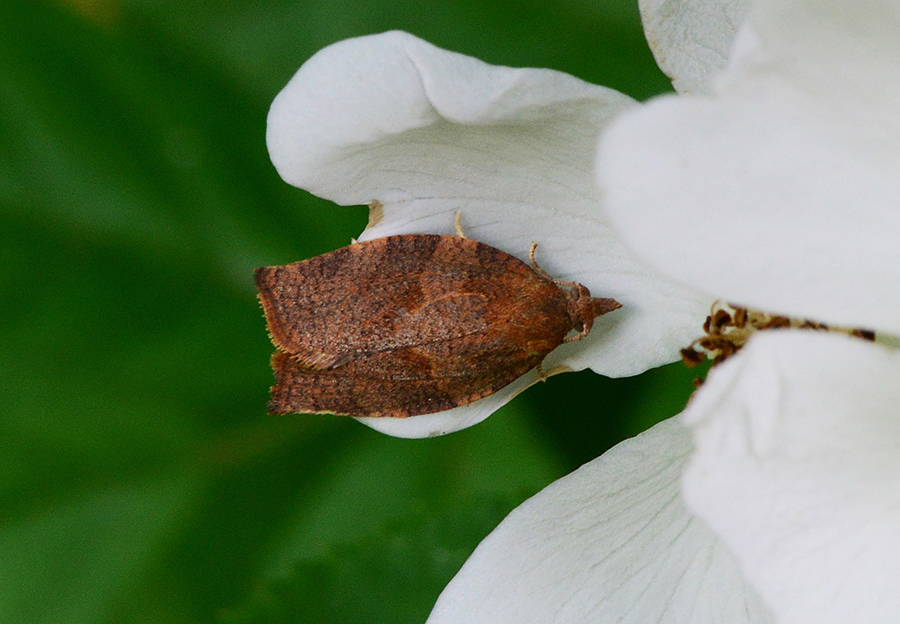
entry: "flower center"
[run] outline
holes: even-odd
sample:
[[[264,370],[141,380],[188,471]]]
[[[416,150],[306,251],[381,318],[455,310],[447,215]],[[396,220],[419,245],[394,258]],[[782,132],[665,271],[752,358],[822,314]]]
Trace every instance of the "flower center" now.
[[[738,352],[754,333],[763,330],[792,328],[839,332],[871,341],[875,339],[875,333],[868,330],[831,327],[825,324],[805,319],[793,319],[789,317],[769,314],[717,301],[713,305],[703,325],[704,336],[695,340],[686,348],[681,350],[682,360],[689,367],[697,366],[708,359],[715,366]]]

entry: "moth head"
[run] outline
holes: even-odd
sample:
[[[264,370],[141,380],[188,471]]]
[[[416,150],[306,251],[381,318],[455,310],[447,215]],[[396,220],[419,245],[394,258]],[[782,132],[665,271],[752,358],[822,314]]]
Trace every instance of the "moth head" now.
[[[581,333],[569,340],[575,340],[585,337],[591,330],[595,318],[622,307],[620,303],[610,298],[593,298],[588,288],[579,283],[572,283],[567,296],[567,311],[574,329]]]

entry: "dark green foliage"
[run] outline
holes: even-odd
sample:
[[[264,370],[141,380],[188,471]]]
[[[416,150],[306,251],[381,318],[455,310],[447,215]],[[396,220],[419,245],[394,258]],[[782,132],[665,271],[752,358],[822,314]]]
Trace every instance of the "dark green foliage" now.
[[[371,533],[355,543],[336,545],[318,559],[300,561],[284,576],[257,590],[246,605],[222,614],[222,624],[351,624],[359,622],[390,622],[394,624],[412,624],[424,622],[438,594],[461,566],[482,537],[492,530],[513,507],[514,501],[473,500],[465,505],[438,513],[419,513]]]
[[[614,439],[578,424],[606,420],[616,432],[638,430],[649,419],[670,415],[638,413],[627,396],[618,394],[614,405],[643,424],[622,426],[615,411],[568,410],[566,396],[531,404],[527,394],[478,427],[439,440],[393,440],[346,419],[266,416],[270,349],[253,284],[253,268],[306,258],[344,245],[365,226],[366,210],[334,207],[281,182],[268,160],[263,136],[269,102],[301,63],[320,46],[348,37],[397,27],[497,64],[552,66],[643,98],[666,87],[643,43],[633,2],[558,3],[482,2],[392,2],[101,0],[57,3],[6,0],[0,4],[0,488],[0,623],[211,622],[225,609],[248,603],[253,592],[292,569],[314,589],[309,598],[340,590],[347,611],[334,611],[334,621],[397,622],[421,619],[455,568],[508,507],[562,475],[585,456],[598,454]],[[588,431],[593,447],[560,444],[569,431]],[[369,567],[397,576],[393,585],[366,584]],[[282,604],[302,603],[305,596],[271,588]],[[498,511],[481,511],[475,500],[513,501]],[[391,618],[348,608],[377,602]],[[553,391],[555,378],[539,390]]]

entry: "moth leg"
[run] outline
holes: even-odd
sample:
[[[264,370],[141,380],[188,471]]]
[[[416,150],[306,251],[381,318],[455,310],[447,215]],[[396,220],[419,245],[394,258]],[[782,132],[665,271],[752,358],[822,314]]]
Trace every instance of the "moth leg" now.
[[[590,327],[584,327],[580,333],[576,335],[565,338],[563,342],[564,344],[567,343],[578,341],[586,337],[589,333],[591,329]]]
[[[542,362],[541,362],[537,364],[536,368],[539,375],[541,381],[544,382],[550,377],[543,371],[542,364]]]
[[[463,239],[467,239],[462,228],[461,223],[461,211],[457,211],[455,214],[455,230],[457,236]]]

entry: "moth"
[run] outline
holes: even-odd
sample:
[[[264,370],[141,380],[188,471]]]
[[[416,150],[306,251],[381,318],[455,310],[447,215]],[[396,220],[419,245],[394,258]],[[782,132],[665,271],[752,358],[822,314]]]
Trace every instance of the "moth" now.
[[[275,351],[271,361],[276,376],[268,407],[269,414],[324,413],[353,416],[406,417],[437,412],[464,405],[494,393],[537,366],[538,372],[545,357],[562,343],[587,336],[595,318],[622,306],[612,298],[593,298],[585,285],[553,279],[536,264],[531,247],[532,266],[494,247],[464,237],[419,234],[393,236],[355,244],[298,263],[256,269],[255,280]]]

